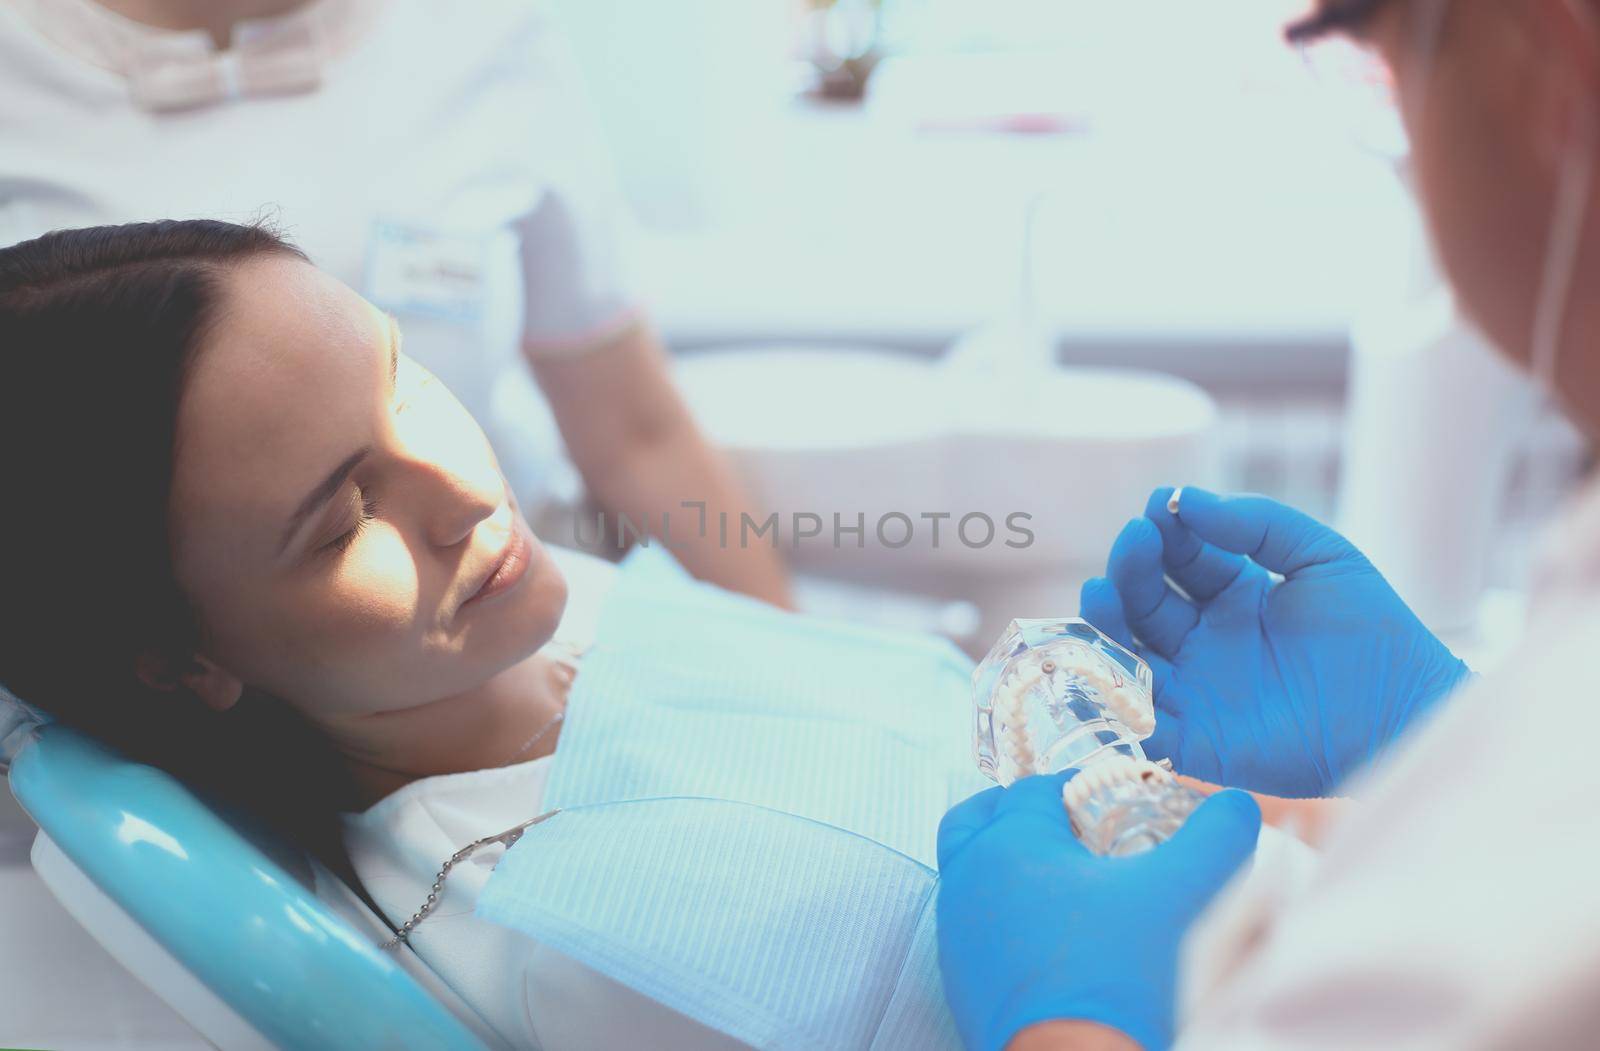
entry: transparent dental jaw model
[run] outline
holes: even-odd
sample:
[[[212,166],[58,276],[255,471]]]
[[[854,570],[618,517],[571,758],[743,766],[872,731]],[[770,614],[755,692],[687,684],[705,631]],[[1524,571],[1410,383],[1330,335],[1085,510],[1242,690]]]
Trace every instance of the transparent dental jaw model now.
[[[979,769],[1004,786],[1026,776],[1075,768],[1080,772],[1065,785],[1062,798],[1076,836],[1096,854],[1119,856],[1137,853],[1169,838],[1204,797],[1175,781],[1168,767],[1147,760],[1140,744],[1155,728],[1151,672],[1146,663],[1084,620],[1070,619],[1015,619],[974,672],[975,727],[974,750]]]

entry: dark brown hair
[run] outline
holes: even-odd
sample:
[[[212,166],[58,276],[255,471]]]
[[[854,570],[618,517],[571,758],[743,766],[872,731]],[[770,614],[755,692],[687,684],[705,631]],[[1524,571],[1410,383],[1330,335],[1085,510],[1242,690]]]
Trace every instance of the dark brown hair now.
[[[229,811],[243,810],[279,837],[288,838],[349,877],[336,814],[348,790],[344,765],[332,745],[285,703],[251,689],[227,712],[213,711],[183,686],[167,692],[146,686],[134,673],[136,654],[148,648],[166,656],[180,674],[203,638],[197,613],[175,582],[169,546],[175,424],[186,378],[220,312],[225,272],[241,263],[271,254],[305,259],[303,253],[265,227],[195,219],[58,231],[0,250],[0,682],[22,699],[118,748],[132,759],[165,768]]]

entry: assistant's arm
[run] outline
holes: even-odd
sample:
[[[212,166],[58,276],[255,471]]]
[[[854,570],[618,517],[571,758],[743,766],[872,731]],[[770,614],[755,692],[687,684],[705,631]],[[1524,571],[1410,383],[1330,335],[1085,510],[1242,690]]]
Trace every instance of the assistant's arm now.
[[[667,355],[654,328],[642,318],[594,349],[571,356],[528,355],[535,377],[546,393],[570,454],[599,505],[612,516],[622,515],[660,537],[664,513],[672,514],[671,545],[675,555],[695,577],[789,608],[793,605],[787,573],[775,549],[757,542],[746,546],[739,544],[741,514],[760,520],[726,456],[713,447],[694,420],[671,375]],[[716,524],[724,514],[730,527],[724,544]],[[704,519],[684,502],[703,502]]]

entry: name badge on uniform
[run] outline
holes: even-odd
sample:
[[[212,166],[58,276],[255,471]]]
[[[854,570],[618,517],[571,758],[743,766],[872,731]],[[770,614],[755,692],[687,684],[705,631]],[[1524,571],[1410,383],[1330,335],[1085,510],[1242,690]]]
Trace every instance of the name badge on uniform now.
[[[368,298],[378,306],[399,314],[423,315],[460,323],[473,323],[482,319],[487,305],[491,234],[444,231],[379,219],[374,225],[366,264],[365,283]]]

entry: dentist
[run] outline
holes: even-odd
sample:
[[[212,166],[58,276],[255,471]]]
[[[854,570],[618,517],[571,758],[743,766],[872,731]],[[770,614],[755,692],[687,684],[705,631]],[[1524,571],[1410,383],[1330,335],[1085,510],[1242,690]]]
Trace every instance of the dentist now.
[[[1264,498],[1184,490],[1173,514],[1161,489],[1113,545],[1107,576],[1084,587],[1083,616],[1137,647],[1153,667],[1161,726],[1148,748],[1195,777],[1284,796],[1350,795],[1355,801],[1325,840],[1321,865],[1307,888],[1268,901],[1220,888],[1250,859],[1260,815],[1251,797],[1232,788],[1209,798],[1172,840],[1134,858],[1097,858],[1074,840],[1059,800],[1062,776],[1035,777],[975,796],[949,812],[940,829],[939,963],[962,1038],[974,1049],[1118,1048],[1453,1048],[1594,1046],[1600,1038],[1600,770],[1588,752],[1600,729],[1600,483],[1590,482],[1547,547],[1534,592],[1527,635],[1502,672],[1478,681],[1417,619],[1357,549],[1313,519]],[[1422,202],[1442,264],[1468,314],[1591,436],[1600,428],[1600,217],[1594,168],[1600,136],[1600,0],[1324,0],[1288,33],[1296,42],[1341,32],[1375,52],[1392,72]]]

